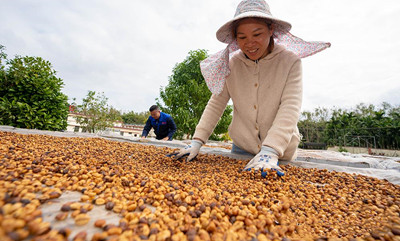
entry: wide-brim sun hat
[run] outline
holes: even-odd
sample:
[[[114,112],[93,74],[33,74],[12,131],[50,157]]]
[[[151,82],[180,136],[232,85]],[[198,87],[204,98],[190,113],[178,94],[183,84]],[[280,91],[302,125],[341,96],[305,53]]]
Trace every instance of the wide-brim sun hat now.
[[[216,36],[219,41],[229,44],[234,39],[233,32],[233,23],[238,20],[245,18],[261,18],[270,20],[274,24],[275,28],[279,31],[289,32],[292,26],[289,22],[280,19],[272,16],[269,6],[265,1],[261,0],[245,0],[240,2],[236,10],[234,17],[218,29]]]
[[[245,18],[262,18],[270,20],[274,26],[274,30],[273,37],[276,44],[282,45],[288,50],[293,52],[301,58],[307,57],[319,52],[331,46],[331,44],[327,42],[320,42],[318,41],[308,42],[293,35],[289,32],[292,26],[289,22],[280,19],[276,17],[272,16],[269,6],[264,0],[242,0],[239,4],[236,10],[234,17],[219,28],[216,34],[217,39],[222,42],[229,44],[226,48],[210,56],[201,62],[200,65],[201,71],[209,89],[214,94],[218,94],[222,92],[225,81],[225,78],[230,74],[229,65],[229,58],[233,52],[237,51],[239,48],[234,36],[233,26],[235,21]]]

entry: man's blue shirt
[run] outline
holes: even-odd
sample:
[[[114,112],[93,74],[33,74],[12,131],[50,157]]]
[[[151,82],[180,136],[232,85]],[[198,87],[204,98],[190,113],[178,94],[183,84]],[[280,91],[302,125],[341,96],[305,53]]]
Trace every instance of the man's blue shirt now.
[[[150,116],[149,117],[143,130],[142,135],[143,136],[147,136],[152,127],[153,128],[156,135],[156,139],[160,140],[168,136],[168,140],[172,140],[172,138],[177,128],[175,123],[170,115],[162,112],[160,112],[160,116],[157,120]]]

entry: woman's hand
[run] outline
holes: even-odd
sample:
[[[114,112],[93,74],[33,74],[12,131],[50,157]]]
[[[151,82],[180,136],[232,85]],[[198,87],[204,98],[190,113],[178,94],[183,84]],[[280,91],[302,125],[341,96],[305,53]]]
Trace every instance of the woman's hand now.
[[[257,170],[261,170],[261,174],[264,178],[267,174],[268,170],[276,172],[278,176],[283,176],[284,174],[283,170],[278,166],[278,156],[276,152],[276,151],[269,147],[263,146],[258,154],[252,159],[247,164],[244,169],[246,171]]]
[[[177,153],[173,153],[168,155],[167,156],[171,157],[176,160],[178,160],[187,156],[186,160],[189,161],[193,160],[198,154],[200,149],[203,144],[201,141],[197,140],[192,140],[190,145],[188,145],[184,148],[180,149]]]

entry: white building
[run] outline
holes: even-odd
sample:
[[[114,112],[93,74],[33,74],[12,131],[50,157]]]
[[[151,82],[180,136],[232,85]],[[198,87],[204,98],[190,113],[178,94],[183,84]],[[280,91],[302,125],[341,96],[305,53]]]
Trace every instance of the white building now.
[[[140,137],[141,137],[142,132],[144,127],[144,125],[124,125],[123,122],[119,121],[115,121],[113,127],[107,128],[106,132],[123,136]],[[83,128],[82,127],[77,121],[77,117],[83,117],[84,115],[77,113],[74,112],[70,110],[67,120],[67,131],[72,132],[83,132]],[[149,134],[150,137],[154,137],[155,135],[153,130],[151,130]]]

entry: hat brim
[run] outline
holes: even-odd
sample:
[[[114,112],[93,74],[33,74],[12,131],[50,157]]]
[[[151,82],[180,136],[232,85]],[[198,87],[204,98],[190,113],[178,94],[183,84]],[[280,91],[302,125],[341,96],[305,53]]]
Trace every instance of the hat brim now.
[[[240,19],[253,17],[269,19],[270,20],[278,26],[275,27],[281,31],[286,31],[288,32],[291,28],[291,24],[288,22],[279,19],[267,14],[256,11],[251,11],[240,14],[229,21],[219,28],[216,34],[217,39],[222,42],[225,43],[230,43],[234,38],[233,34],[232,27],[233,22]]]

